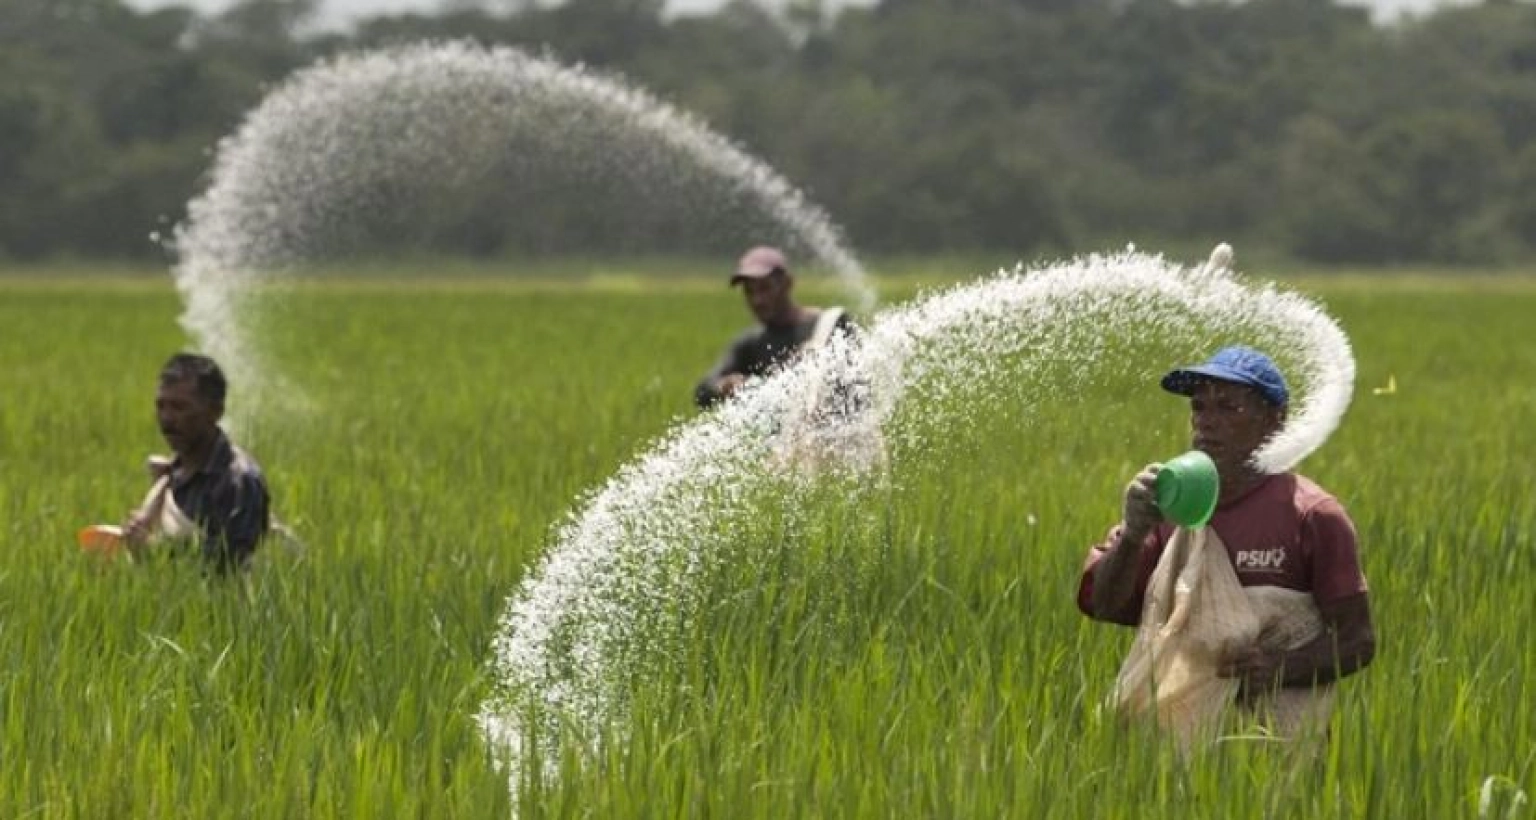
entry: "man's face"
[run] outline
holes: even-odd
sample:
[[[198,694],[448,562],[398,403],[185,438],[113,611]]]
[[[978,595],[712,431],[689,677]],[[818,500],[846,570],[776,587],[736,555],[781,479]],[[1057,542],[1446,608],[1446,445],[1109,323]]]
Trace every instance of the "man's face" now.
[[[789,313],[790,304],[791,278],[785,274],[778,273],[760,278],[746,278],[740,281],[744,296],[750,310],[759,321],[765,324],[778,324]]]
[[[168,445],[179,455],[191,453],[212,440],[217,433],[217,424],[222,414],[222,409],[214,405],[197,391],[195,379],[187,378],[171,381],[162,381],[158,386],[155,403],[158,426]]]
[[[1254,451],[1279,429],[1284,421],[1284,412],[1266,402],[1254,388],[1229,382],[1211,380],[1198,384],[1191,395],[1191,413],[1192,447],[1208,454],[1223,473],[1242,466],[1249,460]]]

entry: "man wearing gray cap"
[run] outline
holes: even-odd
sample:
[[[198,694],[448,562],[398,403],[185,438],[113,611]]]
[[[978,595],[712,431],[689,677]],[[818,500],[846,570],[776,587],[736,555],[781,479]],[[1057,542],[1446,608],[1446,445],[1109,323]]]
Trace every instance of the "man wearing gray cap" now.
[[[760,324],[738,335],[706,376],[697,384],[694,394],[696,404],[702,408],[710,407],[733,395],[749,378],[767,375],[799,353],[820,346],[836,332],[855,332],[855,327],[841,307],[819,308],[796,304],[792,294],[794,280],[784,255],[776,248],[760,246],[749,250],[741,257],[729,281],[732,286],[740,285],[748,307]]]

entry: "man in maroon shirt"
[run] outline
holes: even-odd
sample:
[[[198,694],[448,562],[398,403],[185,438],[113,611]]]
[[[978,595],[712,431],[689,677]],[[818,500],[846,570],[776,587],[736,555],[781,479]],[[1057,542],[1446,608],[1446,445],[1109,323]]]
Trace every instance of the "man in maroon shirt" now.
[[[1218,504],[1210,523],[1226,547],[1241,586],[1271,585],[1311,593],[1326,628],[1316,640],[1288,652],[1265,652],[1255,646],[1226,659],[1219,674],[1240,679],[1240,702],[1278,686],[1308,687],[1330,682],[1364,668],[1374,656],[1375,640],[1365,579],[1361,570],[1353,524],[1337,500],[1312,481],[1295,473],[1265,474],[1252,465],[1252,454],[1284,425],[1289,394],[1283,375],[1266,355],[1247,347],[1229,347],[1217,352],[1207,363],[1169,372],[1160,382],[1165,390],[1190,397],[1192,446],[1210,455],[1221,477]],[[1078,607],[1091,618],[1132,626],[1138,623],[1149,578],[1175,529],[1156,507],[1154,489],[1159,464],[1145,467],[1126,487],[1122,521],[1088,555],[1079,583]]]

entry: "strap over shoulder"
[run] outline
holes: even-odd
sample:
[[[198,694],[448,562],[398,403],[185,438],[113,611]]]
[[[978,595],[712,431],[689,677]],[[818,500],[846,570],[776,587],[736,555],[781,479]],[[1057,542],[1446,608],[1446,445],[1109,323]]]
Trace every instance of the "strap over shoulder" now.
[[[802,350],[815,350],[826,344],[830,338],[836,326],[845,314],[845,310],[840,307],[829,307],[821,310],[817,318],[814,330],[811,336],[802,346]]]

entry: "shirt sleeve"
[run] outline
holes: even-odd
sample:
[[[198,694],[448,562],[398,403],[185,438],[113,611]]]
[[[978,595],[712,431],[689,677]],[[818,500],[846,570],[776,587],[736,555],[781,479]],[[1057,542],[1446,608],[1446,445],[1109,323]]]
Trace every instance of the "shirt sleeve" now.
[[[269,496],[264,480],[256,473],[232,475],[229,484],[215,505],[207,524],[207,538],[203,544],[204,557],[223,571],[240,567],[249,559],[269,528]]]
[[[1320,503],[1307,512],[1301,524],[1301,537],[1310,554],[1310,584],[1314,598],[1319,605],[1334,603],[1367,592],[1367,584],[1361,567],[1354,525],[1340,504],[1330,499]]]
[[[1146,589],[1161,553],[1163,542],[1162,528],[1154,528],[1141,542],[1134,601],[1123,611],[1109,614],[1104,619],[1112,622],[1133,626],[1139,623]],[[1092,605],[1094,573],[1099,563],[1119,539],[1123,528],[1123,522],[1112,527],[1105,539],[1091,548],[1085,560],[1079,581],[1077,604],[1080,611],[1090,617],[1096,617]]]

